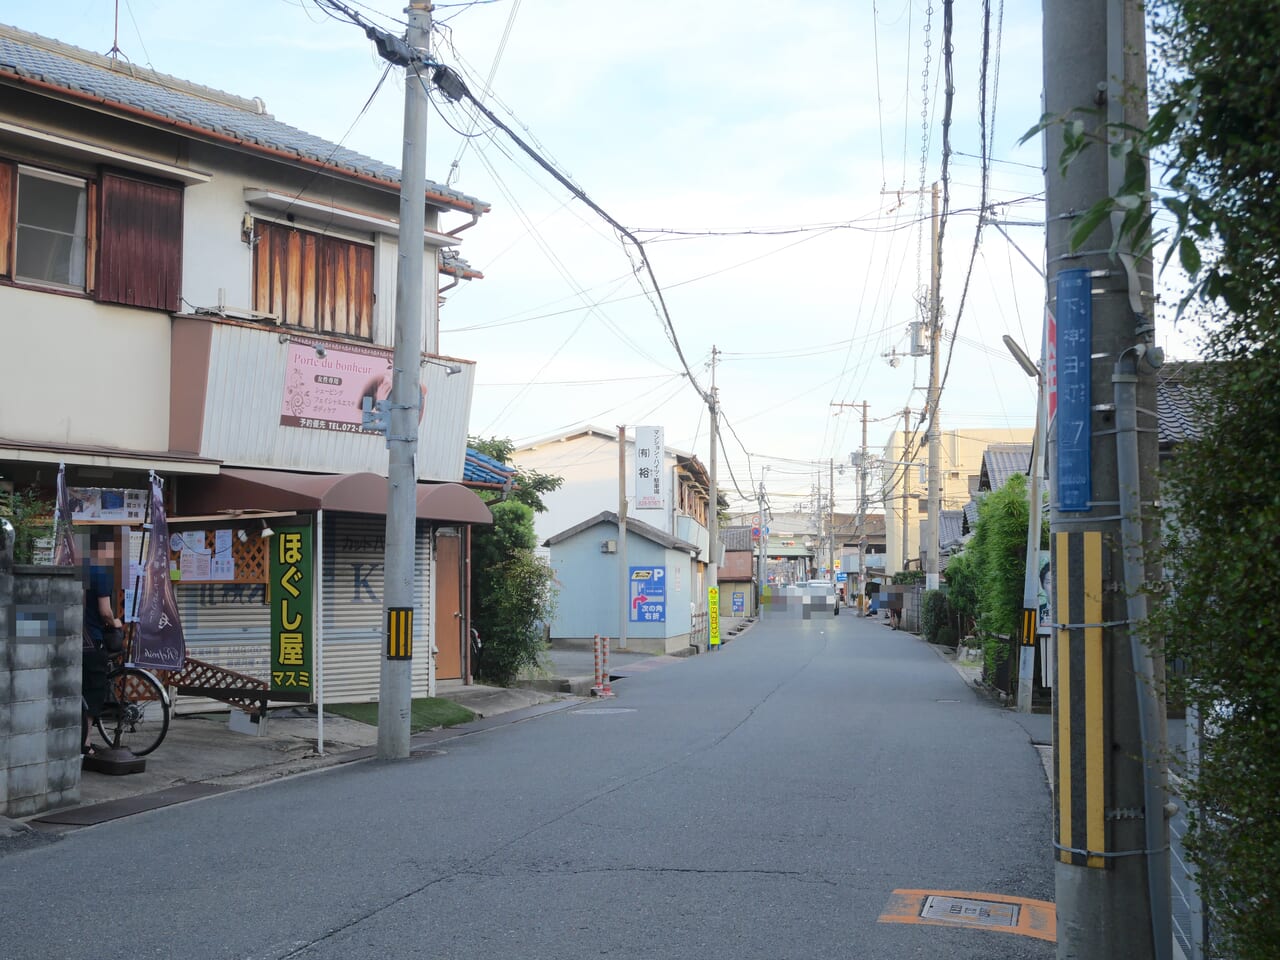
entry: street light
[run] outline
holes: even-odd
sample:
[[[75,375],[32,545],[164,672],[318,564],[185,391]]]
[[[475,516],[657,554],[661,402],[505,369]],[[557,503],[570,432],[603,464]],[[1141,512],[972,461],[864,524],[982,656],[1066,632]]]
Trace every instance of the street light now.
[[[1017,712],[1031,712],[1032,705],[1035,644],[1039,619],[1039,579],[1038,575],[1041,526],[1040,485],[1045,438],[1044,421],[1044,378],[1041,370],[1007,333],[1002,338],[1007,348],[1024,371],[1037,382],[1037,409],[1029,481],[1029,514],[1026,547],[1023,606],[1021,629],[1017,703]]]

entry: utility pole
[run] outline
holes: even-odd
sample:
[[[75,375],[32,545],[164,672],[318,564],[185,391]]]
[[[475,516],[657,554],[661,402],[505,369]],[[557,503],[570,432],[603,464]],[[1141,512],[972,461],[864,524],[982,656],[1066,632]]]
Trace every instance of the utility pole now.
[[[1148,647],[1137,633],[1145,616],[1145,580],[1158,583],[1161,573],[1144,546],[1159,543],[1154,367],[1159,361],[1151,318],[1151,260],[1134,252],[1132,238],[1116,237],[1120,214],[1115,214],[1072,252],[1069,231],[1094,204],[1119,192],[1126,156],[1103,145],[1084,151],[1061,173],[1056,155],[1046,155],[1047,277],[1056,348],[1050,402],[1056,405],[1049,439],[1057,665],[1055,689],[1055,874],[1058,957],[1166,960],[1172,955],[1166,778],[1162,762],[1166,741],[1162,696],[1163,658],[1157,637]],[[1147,123],[1144,6],[1136,0],[1085,0],[1043,4],[1044,111],[1092,126],[1104,122],[1144,128]],[[1059,142],[1051,128],[1045,143]]]
[[[416,462],[423,334],[424,238],[425,226],[427,98],[425,67],[431,23],[429,1],[411,0],[408,9],[407,45],[412,56],[405,58],[404,142],[401,175],[392,386],[387,410],[388,488],[385,540],[384,620],[386,639],[380,674],[377,747],[378,759],[403,759],[409,756],[411,698],[416,516]],[[428,309],[436,310],[433,298]]]
[[[930,341],[930,377],[927,406],[929,418],[928,441],[928,524],[926,589],[935,590],[939,589],[939,569],[941,492],[940,403],[939,360],[942,336],[941,331],[939,227],[939,185],[935,182],[932,186],[931,247],[931,273],[929,303]]]
[[[759,482],[757,501],[757,515],[759,519],[758,528],[760,532],[759,539],[759,550],[757,580],[757,614],[762,612],[763,593],[767,582],[767,547],[768,543],[767,520],[765,513],[765,488],[763,479]]]
[[[718,597],[718,541],[719,537],[717,473],[718,421],[718,401],[715,380],[718,351],[714,344],[711,351],[711,385],[708,403],[710,414],[709,482],[710,486],[708,516],[709,560],[707,567],[707,597],[708,605],[712,596]],[[712,588],[716,588],[714,594],[710,592]]]
[[[901,465],[903,473],[902,510],[901,533],[901,561],[899,569],[903,571],[907,569],[908,556],[908,502],[910,483],[910,473],[911,465],[907,460],[907,448],[910,425],[911,409],[908,407],[903,409],[903,442],[901,455],[903,459]]]
[[[830,458],[829,463],[829,489],[828,512],[828,541],[829,545],[828,554],[829,563],[828,568],[830,582],[834,585],[836,579],[835,562],[835,539],[834,508],[835,504],[834,487],[834,458]]]
[[[859,603],[865,594],[865,557],[866,535],[865,531],[868,465],[867,436],[869,403],[865,401],[861,403],[833,403],[829,405],[841,408],[850,407],[861,410],[861,447],[857,459],[860,489],[858,513],[855,532],[858,539],[857,599]],[[847,590],[846,597],[852,595],[853,590]]]
[[[856,609],[861,612],[861,604],[865,596],[866,565],[865,556],[867,539],[866,532],[867,481],[868,471],[868,415],[869,403],[865,401],[861,404],[862,414],[861,456],[859,467],[859,482],[860,488],[857,530],[858,539],[858,564],[857,597],[859,605]]]
[[[619,570],[619,622],[618,643],[619,649],[625,649],[627,645],[627,631],[630,608],[629,579],[629,568],[627,560],[626,533],[627,510],[626,487],[626,425],[618,425],[618,448],[619,452],[618,475],[618,530],[617,551]]]

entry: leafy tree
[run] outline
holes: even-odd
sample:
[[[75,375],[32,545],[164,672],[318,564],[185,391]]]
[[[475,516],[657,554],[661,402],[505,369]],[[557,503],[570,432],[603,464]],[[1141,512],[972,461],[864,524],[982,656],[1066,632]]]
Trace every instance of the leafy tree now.
[[[552,616],[554,601],[551,569],[534,552],[536,541],[533,525],[533,509],[525,504],[512,500],[491,505],[495,523],[489,528],[478,528],[473,537],[473,588],[475,600],[471,621],[483,642],[473,670],[478,678],[499,685],[509,685],[524,668],[537,666],[543,647],[541,624]]]
[[[961,638],[972,634],[978,611],[978,586],[974,560],[974,553],[966,547],[961,553],[950,558],[946,570],[947,595],[948,605],[955,622],[954,627],[957,636]]]
[[[479,679],[502,686],[510,683],[526,668],[536,666],[544,648],[542,627],[553,615],[555,598],[552,574],[547,564],[535,553],[537,543],[533,521],[534,513],[546,511],[541,496],[562,486],[563,478],[517,468],[510,491],[483,491],[481,496],[488,501],[495,521],[491,526],[475,528],[472,539],[472,623],[482,642],[472,670]],[[507,465],[514,448],[511,440],[470,438],[469,446]]]
[[[550,475],[512,465],[509,460],[515,448],[511,439],[493,437],[486,439],[469,437],[468,446],[516,470],[509,498],[526,504],[539,514],[547,511],[541,496],[560,488],[563,483],[563,477]],[[492,501],[501,498],[501,494],[486,491],[481,497]]]

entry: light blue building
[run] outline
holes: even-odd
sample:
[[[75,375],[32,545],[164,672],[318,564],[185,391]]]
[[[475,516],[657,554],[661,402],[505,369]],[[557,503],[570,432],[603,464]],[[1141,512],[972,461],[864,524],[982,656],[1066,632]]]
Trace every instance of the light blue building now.
[[[694,560],[699,548],[646,523],[628,518],[626,524],[625,562],[628,568],[628,595],[627,650],[661,654],[679,652],[692,644],[692,602],[698,587]],[[595,635],[610,637],[612,649],[619,649],[619,564],[624,561],[619,547],[617,513],[604,511],[551,537],[543,544],[550,549],[550,563],[559,592],[556,612],[551,624],[551,641],[568,645],[589,644]]]

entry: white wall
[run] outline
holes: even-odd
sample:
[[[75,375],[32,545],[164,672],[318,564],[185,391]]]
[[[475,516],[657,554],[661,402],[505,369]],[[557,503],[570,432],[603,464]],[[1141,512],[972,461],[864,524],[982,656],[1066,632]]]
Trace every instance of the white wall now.
[[[225,291],[224,305],[244,311],[252,307],[253,259],[251,246],[240,238],[244,214],[275,222],[288,222],[285,212],[266,209],[245,202],[244,189],[262,189],[293,196],[305,185],[303,200],[332,205],[388,219],[398,218],[397,194],[337,182],[325,176],[311,177],[306,172],[208,146],[192,145],[192,165],[213,173],[212,181],[186,188],[184,219],[183,297],[194,307],[211,308],[217,305],[219,288]],[[326,224],[315,211],[300,208],[290,212],[297,227],[374,245],[375,292],[373,343],[387,346],[393,345],[397,257],[396,236]],[[431,307],[438,288],[437,252],[433,247],[424,249],[423,298],[424,320],[423,349],[434,353],[438,341]],[[435,216],[429,213],[427,227],[434,230]]]
[[[580,522],[607,510],[616,512],[618,508],[618,452],[616,439],[591,434],[562,441],[554,441],[515,451],[511,458],[513,464],[524,469],[564,477],[564,482],[559,490],[543,495],[546,512],[535,515],[535,531],[539,544]],[[633,510],[630,505],[634,503],[634,442],[627,440],[626,485],[629,517],[673,534],[672,513],[671,468],[675,463],[675,456],[667,455],[664,481],[666,502],[665,510]]]
[[[100,304],[89,299],[9,286],[0,286],[0,436],[12,439],[161,451],[169,449],[170,317],[163,312]]]

